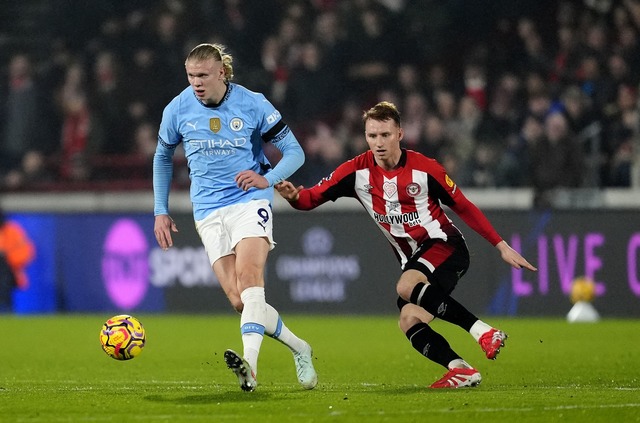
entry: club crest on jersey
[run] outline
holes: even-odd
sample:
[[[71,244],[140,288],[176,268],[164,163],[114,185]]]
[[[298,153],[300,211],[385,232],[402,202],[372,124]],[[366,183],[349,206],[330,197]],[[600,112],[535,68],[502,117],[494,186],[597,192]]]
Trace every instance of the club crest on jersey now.
[[[421,193],[421,189],[420,185],[414,182],[411,183],[406,186],[406,191],[408,195],[414,197],[420,194]]]
[[[219,132],[221,128],[221,123],[220,118],[212,118],[209,120],[209,124],[211,131],[213,131],[215,133]]]
[[[239,131],[243,128],[244,124],[242,120],[239,118],[233,118],[230,122],[230,124],[229,125],[231,130],[235,131]]]
[[[383,190],[388,197],[392,197],[397,191],[397,187],[396,183],[388,181],[383,182]]]

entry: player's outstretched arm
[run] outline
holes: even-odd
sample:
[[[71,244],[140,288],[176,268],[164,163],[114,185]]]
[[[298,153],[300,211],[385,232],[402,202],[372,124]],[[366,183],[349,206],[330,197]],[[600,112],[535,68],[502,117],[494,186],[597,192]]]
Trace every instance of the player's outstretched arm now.
[[[300,191],[304,188],[302,185],[296,187],[290,182],[285,180],[275,185],[275,187],[279,194],[286,200],[290,202],[294,202],[298,200]]]
[[[154,231],[155,236],[158,243],[161,248],[165,250],[173,246],[171,232],[178,232],[177,226],[173,220],[169,215],[164,214],[155,216]]]
[[[501,256],[504,261],[513,267],[518,269],[525,268],[532,271],[537,271],[537,268],[532,265],[523,257],[509,245],[506,241],[503,240],[496,244],[496,248],[500,251]]]

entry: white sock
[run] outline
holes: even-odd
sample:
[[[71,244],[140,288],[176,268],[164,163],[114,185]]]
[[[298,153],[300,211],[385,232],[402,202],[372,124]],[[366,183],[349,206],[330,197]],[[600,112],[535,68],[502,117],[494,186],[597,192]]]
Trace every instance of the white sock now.
[[[492,329],[492,327],[484,322],[480,320],[477,320],[472,326],[469,331],[469,333],[473,336],[476,341],[477,342],[478,342],[480,337],[485,333]]]
[[[267,302],[266,309],[265,334],[279,341],[288,347],[294,352],[298,352],[305,346],[305,342],[299,338],[291,331],[288,328],[283,322],[279,315],[278,311]]]
[[[247,361],[251,367],[256,376],[257,372],[258,357],[265,329],[266,315],[266,308],[265,291],[263,287],[251,287],[244,290],[241,294],[241,299],[244,305],[243,311],[241,315],[241,330],[243,346],[243,356]]]

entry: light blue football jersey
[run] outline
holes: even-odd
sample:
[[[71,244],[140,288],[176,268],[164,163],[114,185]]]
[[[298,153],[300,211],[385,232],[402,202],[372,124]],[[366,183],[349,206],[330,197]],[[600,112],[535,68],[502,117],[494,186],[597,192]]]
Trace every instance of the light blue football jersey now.
[[[169,187],[172,175],[172,159],[176,146],[182,142],[185,152],[191,182],[190,193],[195,219],[199,221],[213,211],[222,207],[257,199],[265,199],[272,202],[274,193],[272,188],[241,190],[233,179],[240,171],[251,170],[266,177],[271,186],[288,177],[304,163],[304,154],[297,140],[288,127],[282,123],[280,113],[262,94],[253,92],[238,84],[230,83],[223,99],[218,105],[208,106],[198,100],[191,87],[187,87],[166,106],[160,126],[158,144],[154,158],[154,169],[153,173],[155,202],[153,214],[168,214]],[[264,153],[263,146],[264,141],[270,141],[283,152],[283,160],[273,170]],[[288,153],[288,163],[284,160]]]

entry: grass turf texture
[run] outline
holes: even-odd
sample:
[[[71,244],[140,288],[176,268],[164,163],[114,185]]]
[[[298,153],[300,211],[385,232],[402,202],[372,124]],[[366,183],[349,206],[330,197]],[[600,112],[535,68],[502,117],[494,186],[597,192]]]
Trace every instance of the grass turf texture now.
[[[464,330],[436,321],[435,328],[448,338],[455,350],[482,372],[483,382],[479,387],[453,390],[435,390],[426,388],[446,371],[420,356],[401,334],[393,316],[357,317],[283,316],[288,326],[312,343],[320,382],[314,391],[303,391],[297,383],[292,357],[285,346],[266,338],[262,345],[257,390],[251,393],[240,392],[235,376],[224,366],[223,353],[228,347],[241,351],[238,316],[177,316],[136,314],[147,330],[147,345],[139,357],[123,363],[110,358],[99,347],[98,332],[108,315],[0,316],[1,347],[0,352],[0,422],[219,422],[223,421],[294,422],[460,421],[485,422],[507,421],[530,422],[640,422],[640,322],[636,320],[604,320],[598,323],[569,324],[564,319],[512,319],[497,317],[487,319],[511,335],[497,360],[488,361],[476,343]]]

